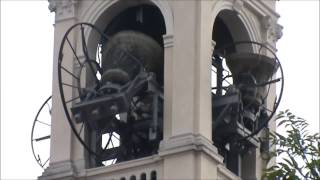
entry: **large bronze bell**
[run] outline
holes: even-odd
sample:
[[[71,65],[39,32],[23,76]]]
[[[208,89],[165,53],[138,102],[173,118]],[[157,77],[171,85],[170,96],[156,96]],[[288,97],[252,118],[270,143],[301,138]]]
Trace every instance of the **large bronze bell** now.
[[[247,95],[247,98],[251,98],[253,100],[257,101],[257,103],[261,104],[261,98],[265,97],[266,91],[266,87],[260,85],[267,82],[273,75],[277,69],[277,64],[275,60],[267,56],[259,54],[249,53],[234,53],[226,56],[226,63],[230,70],[231,71],[234,83],[241,90],[243,95]]]
[[[232,73],[235,85],[239,80],[239,79],[238,75],[242,73],[250,72],[255,78],[257,81],[257,83],[262,83],[268,81],[276,71],[277,69],[277,64],[275,60],[267,56],[259,54],[249,53],[235,53],[231,54],[226,57],[226,61],[227,65]]]
[[[234,85],[239,89],[241,93],[241,97],[243,105],[243,116],[245,125],[248,129],[252,131],[254,127],[255,122],[260,113],[260,106],[263,104],[268,93],[267,91],[268,87],[264,85],[272,78],[278,67],[278,66],[275,60],[267,56],[259,54],[249,53],[234,53],[226,56],[226,63],[230,70],[232,74],[233,80]]]
[[[107,43],[102,47],[102,65],[103,71],[102,80],[102,84],[111,83],[123,85],[129,81],[134,79],[138,73],[142,70],[155,73],[157,81],[161,85],[163,85],[163,48],[151,37],[147,35],[140,32],[134,31],[120,31],[111,37]]]

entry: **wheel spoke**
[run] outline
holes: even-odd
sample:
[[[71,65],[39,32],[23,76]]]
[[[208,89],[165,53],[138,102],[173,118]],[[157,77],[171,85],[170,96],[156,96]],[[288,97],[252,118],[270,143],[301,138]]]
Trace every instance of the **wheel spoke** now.
[[[114,145],[112,139],[111,142],[112,148],[114,148]]]
[[[120,140],[117,136],[113,135],[113,137],[114,137],[118,140]]]
[[[76,53],[74,48],[72,46],[68,38],[68,36],[66,39],[69,45],[69,46],[71,49],[73,53],[76,58],[77,61],[80,66],[82,65],[82,64],[79,59],[79,58]]]
[[[228,80],[224,79],[227,77],[224,77],[223,79],[228,85],[232,85],[231,84]]]
[[[80,128],[79,135],[81,135],[82,130],[84,126],[84,124],[83,122]]]
[[[38,122],[45,125],[50,126],[52,125],[39,120],[35,120]]]
[[[228,86],[224,86],[220,88],[224,89],[222,90],[227,90]],[[218,89],[218,87],[213,87],[210,89],[214,90]]]
[[[46,103],[46,106],[47,104],[49,111],[50,116],[51,114],[52,108],[49,103]]]
[[[110,142],[110,140],[112,144],[112,139],[113,133],[111,133],[113,132],[109,133],[109,137],[108,141],[105,146],[103,150],[107,149],[108,146]]]
[[[61,69],[62,69],[69,74],[74,78],[78,80],[80,80],[76,75],[70,72],[70,71],[60,64]]]
[[[266,110],[271,113],[274,111],[269,109],[268,108],[262,105],[261,107],[265,110]]]
[[[71,99],[67,101],[66,100],[66,104],[67,104],[75,100],[80,98],[80,96],[78,96],[76,97]]]
[[[80,87],[76,86],[66,83],[62,82],[62,86],[63,85],[74,88],[79,89],[79,88]]]
[[[47,164],[50,158],[51,157],[49,157],[42,166],[43,167]]]
[[[210,69],[216,74],[217,74],[216,70],[212,68]]]
[[[86,43],[84,31],[84,28],[81,24],[81,34],[82,46],[83,52],[87,61],[88,61],[89,67],[93,76],[94,77],[95,77],[96,84],[99,84],[99,81],[97,77],[96,76],[95,71],[90,61],[89,62],[90,58],[88,52],[87,44]]]
[[[81,34],[82,46],[83,52],[87,60],[89,60],[90,59],[88,53],[88,51],[85,39],[84,31],[84,27],[81,25]]]
[[[40,141],[48,139],[50,139],[51,136],[49,135],[45,136],[39,138],[33,139],[33,140],[37,142]]]

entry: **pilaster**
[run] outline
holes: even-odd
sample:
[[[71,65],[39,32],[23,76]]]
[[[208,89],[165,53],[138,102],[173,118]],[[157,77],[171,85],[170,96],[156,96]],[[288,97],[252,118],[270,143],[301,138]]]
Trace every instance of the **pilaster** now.
[[[172,134],[172,118],[173,112],[172,103],[173,83],[172,77],[173,73],[173,58],[174,40],[174,36],[170,34],[168,34],[163,36],[164,46],[164,79],[165,79],[164,83],[164,87],[166,87],[164,90],[164,100],[165,98],[164,105],[164,122],[163,137],[164,139],[168,139]]]
[[[211,1],[170,1],[173,11],[175,20],[174,29],[174,37],[169,35],[164,36],[165,60],[165,87],[164,91],[165,97],[164,140],[160,143],[159,152],[159,156],[163,158],[163,179],[210,179],[218,175],[217,166],[223,162],[223,158],[218,154],[217,150],[213,145],[211,138],[212,129],[211,98],[211,58],[214,42],[211,41],[211,28],[208,28],[208,24],[212,24],[210,16]]]
[[[72,180],[75,179],[75,173],[74,168],[71,162],[69,161],[59,161],[61,162],[50,163],[50,165],[48,167],[39,178],[39,180],[58,179],[68,180]]]
[[[55,12],[55,20],[56,22],[64,20],[72,19],[76,17],[76,11],[78,0],[48,0],[49,4],[48,8],[50,11],[51,12]]]
[[[60,95],[58,77],[58,61],[59,51],[62,39],[69,27],[70,27],[76,23],[76,16],[75,11],[77,2],[73,0],[60,1],[56,0],[49,0],[49,10],[56,13],[54,28],[54,42],[53,65],[52,100],[52,115],[51,135],[50,158],[50,162],[49,166],[38,179],[73,179],[76,173],[77,169],[74,165],[75,154],[74,150],[76,145],[74,144],[79,144],[73,134],[66,118],[64,110],[62,104]],[[67,59],[71,60],[67,64],[69,69],[73,69],[73,56],[71,49],[63,52],[64,56],[64,60]],[[75,34],[71,33],[69,37],[70,42],[75,43]],[[69,92],[65,92],[66,96],[72,97],[73,93],[71,90]],[[66,82],[71,82],[71,79],[66,78]],[[82,153],[78,159],[84,158]],[[77,146],[81,149],[83,147]]]

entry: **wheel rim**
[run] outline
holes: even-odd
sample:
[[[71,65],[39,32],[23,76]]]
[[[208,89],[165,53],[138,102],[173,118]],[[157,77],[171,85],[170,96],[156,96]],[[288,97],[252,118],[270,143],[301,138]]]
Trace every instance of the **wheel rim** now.
[[[284,79],[283,70],[280,62],[275,53],[268,47],[261,43],[256,42],[252,41],[240,41],[225,45],[220,48],[215,50],[213,56],[216,55],[222,56],[225,62],[226,53],[227,55],[228,48],[235,48],[235,47],[244,45],[248,46],[248,45],[252,47],[253,50],[255,47],[258,52],[259,56],[263,49],[264,50],[268,52],[270,56],[273,56],[273,58],[276,64],[277,68],[278,69],[274,71],[281,77],[272,76],[264,85],[260,84],[261,87],[266,87],[267,90],[264,99],[263,97],[263,101],[266,101],[270,91],[271,85],[274,83],[280,84],[279,91],[278,95],[277,95],[272,108],[270,109],[263,104],[259,105],[259,107],[260,107],[266,111],[268,111],[268,117],[263,122],[259,124],[248,134],[238,141],[243,141],[258,134],[264,127],[266,127],[269,122],[273,117],[276,112],[281,100],[283,91],[284,83]],[[212,86],[212,89],[216,91],[215,92],[213,91],[214,95],[219,90],[223,91],[228,88],[227,87],[227,86],[232,85],[233,77],[232,79],[231,73],[228,69],[228,68],[223,67],[223,71],[227,70],[228,74],[227,75],[223,75],[222,80],[223,81],[228,81],[228,83],[224,83],[224,85],[219,87],[217,85],[216,87]],[[219,72],[215,72],[212,70],[216,75]],[[215,60],[213,57],[213,61]],[[245,106],[244,109],[246,108]]]
[[[108,40],[108,38],[101,31],[91,24],[87,23],[78,23],[69,28],[63,38],[61,44],[59,52],[58,63],[58,74],[60,95],[64,111],[69,124],[73,132],[79,141],[88,152],[96,156],[99,156],[88,144],[85,139],[84,135],[85,129],[85,122],[78,124],[75,123],[69,108],[73,104],[84,98],[85,94],[89,91],[98,87],[99,85],[99,81],[97,75],[92,73],[99,72],[100,70],[100,62],[94,57],[90,57],[87,47],[85,32],[90,30],[95,31],[100,34],[101,38]],[[63,55],[64,48],[69,48],[73,54],[74,61],[79,68],[78,73],[74,72],[74,67],[65,67],[65,63]],[[85,67],[88,68],[91,73],[92,78],[96,78],[93,86],[88,89],[81,81],[82,72]],[[78,49],[69,41],[69,35],[73,32],[80,31],[81,40],[82,40],[81,44],[82,48]],[[72,94],[74,96],[68,99],[64,93],[72,91],[77,95]],[[69,77],[72,81],[68,83],[64,82],[63,78],[65,79]],[[82,53],[84,54],[84,58],[80,58],[81,54]],[[113,137],[112,132],[110,136]],[[72,88],[68,90],[67,88]],[[106,146],[108,147],[108,143]]]
[[[35,159],[41,168],[45,169],[48,165],[50,161],[50,142],[51,114],[51,106],[52,108],[51,95],[50,97],[46,99],[44,103],[41,106],[36,115],[32,126],[31,135],[31,147],[33,155]],[[46,159],[43,161],[41,160]]]
[[[90,103],[97,98],[97,102],[105,97],[105,91],[108,91],[108,95],[112,95],[124,88],[130,88],[130,84],[139,79],[138,75],[151,75],[146,72],[145,68],[137,58],[125,51],[122,52],[140,67],[140,72],[135,79],[120,87],[111,85],[107,88],[102,84],[103,72],[102,63],[100,59],[101,53],[97,51],[94,55],[90,54],[87,46],[87,42],[86,32],[93,31],[99,34],[100,40],[94,47],[101,47],[100,42],[111,40],[92,24],[84,23],[78,23],[68,29],[62,40],[59,52],[58,63],[58,80],[61,99],[64,111],[69,124],[73,132],[82,145],[89,154],[89,157],[93,157],[96,162],[106,165],[110,165],[119,162],[144,156],[146,154],[150,154],[150,152],[141,152],[141,142],[145,142],[145,129],[136,134],[130,118],[124,127],[121,121],[123,114],[115,114],[109,117],[107,121],[103,121],[95,123],[90,120],[83,120],[75,111],[82,113],[81,110],[77,111],[76,108],[79,103],[86,102]],[[77,47],[74,48],[69,38],[74,30],[81,40]],[[128,114],[134,107],[134,98],[130,100]],[[64,57],[65,48],[69,48],[70,54]],[[133,139],[139,139],[139,144],[134,144]],[[157,96],[163,98],[162,92],[159,92]],[[154,144],[151,143],[150,149],[153,149]],[[120,144],[126,144],[124,147]],[[97,114],[102,113],[97,111]],[[99,167],[101,164],[97,164]]]

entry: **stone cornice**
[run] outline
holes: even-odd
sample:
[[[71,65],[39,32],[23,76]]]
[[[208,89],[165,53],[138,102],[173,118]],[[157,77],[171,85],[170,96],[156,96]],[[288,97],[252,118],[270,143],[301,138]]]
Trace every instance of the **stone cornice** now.
[[[157,163],[162,161],[162,159],[157,155],[152,155],[154,156],[149,156],[144,158],[136,159],[119,163],[115,164],[111,166],[105,166],[94,168],[86,169],[84,175],[78,177],[87,177],[87,178],[91,177],[93,178],[94,176],[103,174],[107,175],[116,172],[131,170],[134,168],[137,169],[141,169],[139,168],[144,167],[140,170],[145,170],[145,166],[147,166],[151,168],[153,166],[157,166]]]
[[[278,19],[280,16],[275,10],[271,8],[263,2],[262,1],[252,0],[246,0],[245,2],[244,0],[244,5],[249,9],[250,9],[257,15],[261,17],[263,17],[267,15],[271,15],[272,19]]]
[[[41,176],[37,178],[40,180],[55,179],[68,179],[68,178],[72,179],[75,175],[75,171],[73,165],[71,161],[63,161],[55,163],[50,163],[49,167],[45,169],[45,170]]]

